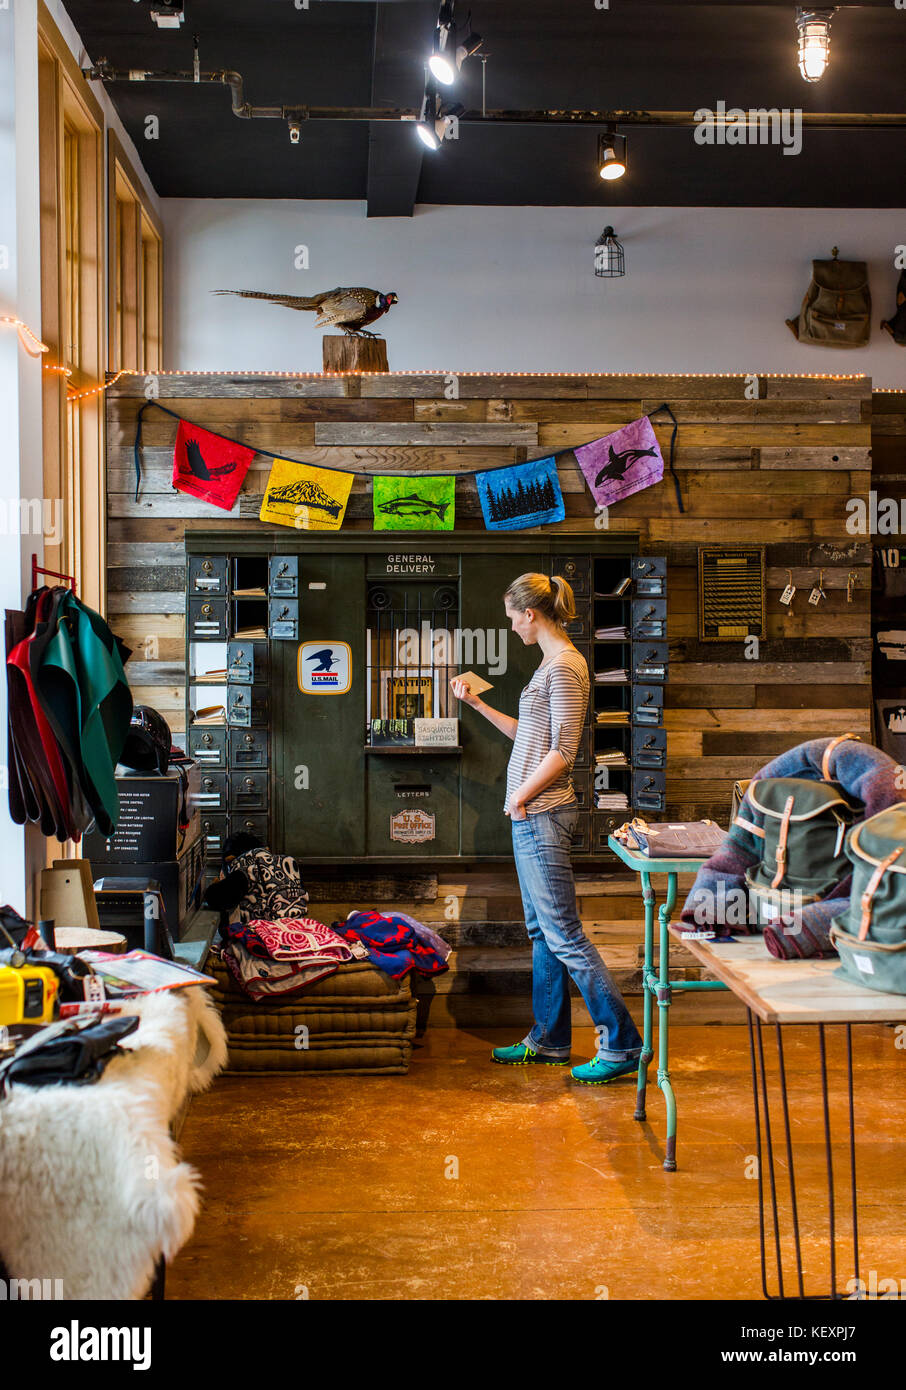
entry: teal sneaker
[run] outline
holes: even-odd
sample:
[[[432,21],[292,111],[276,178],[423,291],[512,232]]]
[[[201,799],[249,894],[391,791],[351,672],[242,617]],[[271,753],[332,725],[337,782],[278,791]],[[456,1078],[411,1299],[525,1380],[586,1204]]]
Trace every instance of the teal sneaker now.
[[[596,1057],[589,1062],[577,1066],[571,1069],[571,1077],[582,1084],[591,1085],[598,1085],[605,1084],[621,1076],[637,1073],[639,1066],[639,1059],[621,1062],[613,1061],[607,1061]]]
[[[534,1051],[525,1044],[521,1043],[514,1046],[494,1048],[492,1052],[492,1060],[497,1063],[514,1066],[521,1066],[539,1064],[559,1066],[569,1066],[569,1059],[560,1059],[542,1055]]]

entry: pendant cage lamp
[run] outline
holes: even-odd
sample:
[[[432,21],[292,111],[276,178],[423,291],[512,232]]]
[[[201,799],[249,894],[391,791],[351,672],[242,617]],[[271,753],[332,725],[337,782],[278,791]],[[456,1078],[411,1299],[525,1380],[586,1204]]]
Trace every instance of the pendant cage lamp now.
[[[616,237],[613,226],[607,225],[594,246],[594,259],[595,275],[600,278],[612,278],[624,276],[626,272],[624,247]]]
[[[828,65],[830,44],[830,26],[836,7],[813,8],[797,7],[796,22],[798,33],[798,62],[800,74],[805,81],[814,83],[821,79]]]

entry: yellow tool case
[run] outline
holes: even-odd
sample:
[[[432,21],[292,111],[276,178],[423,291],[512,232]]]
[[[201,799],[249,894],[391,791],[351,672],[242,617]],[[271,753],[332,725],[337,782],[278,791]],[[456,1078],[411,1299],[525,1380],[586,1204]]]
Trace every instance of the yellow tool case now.
[[[0,1025],[11,1025],[22,1022],[39,1023],[50,1023],[55,1016],[59,985],[56,974],[49,967],[27,964],[20,968],[0,964]]]

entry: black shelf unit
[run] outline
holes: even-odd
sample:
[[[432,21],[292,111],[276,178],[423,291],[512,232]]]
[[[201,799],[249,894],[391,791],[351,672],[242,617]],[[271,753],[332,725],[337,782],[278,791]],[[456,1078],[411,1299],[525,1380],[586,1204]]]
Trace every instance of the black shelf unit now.
[[[201,767],[201,819],[211,874],[219,871],[221,848],[229,835],[245,829],[270,839],[270,682],[273,642],[297,639],[299,626],[298,556],[272,554],[267,550],[224,553],[206,548],[196,552],[187,546],[186,701],[186,749]],[[222,723],[197,723],[193,715],[206,705],[205,691],[221,695],[224,714]],[[209,663],[225,649],[225,663],[214,676],[196,674],[213,670]]]

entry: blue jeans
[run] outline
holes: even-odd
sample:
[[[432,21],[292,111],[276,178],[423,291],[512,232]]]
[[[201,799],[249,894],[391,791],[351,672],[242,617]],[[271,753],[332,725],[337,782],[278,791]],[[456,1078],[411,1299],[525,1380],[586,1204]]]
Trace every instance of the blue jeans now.
[[[605,964],[584,933],[576,906],[575,884],[570,859],[570,839],[576,824],[577,806],[573,804],[533,814],[512,822],[513,849],[528,934],[533,946],[533,1005],[534,1025],[523,1042],[537,1052],[566,1058],[571,1044],[570,976],[576,983],[597,1030],[597,1055],[603,1060],[620,1061],[636,1059],[642,1049],[642,1039]]]

